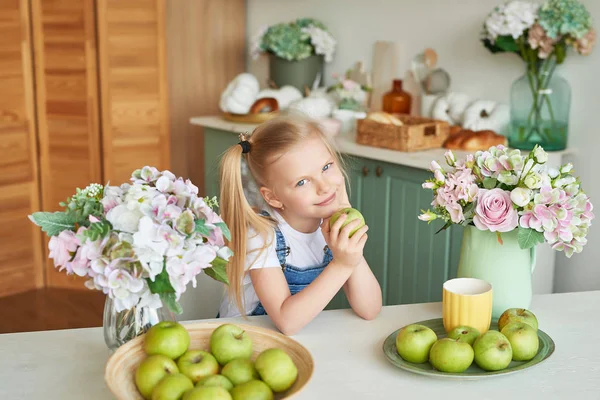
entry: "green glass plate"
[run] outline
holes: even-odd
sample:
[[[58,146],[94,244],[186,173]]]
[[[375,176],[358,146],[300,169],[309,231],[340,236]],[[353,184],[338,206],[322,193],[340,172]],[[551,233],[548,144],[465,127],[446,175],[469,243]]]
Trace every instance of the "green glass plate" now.
[[[511,361],[510,365],[504,370],[490,372],[480,368],[473,362],[471,366],[465,371],[461,373],[447,373],[435,370],[431,364],[427,362],[421,364],[411,363],[402,359],[397,352],[395,341],[400,328],[388,336],[385,341],[383,346],[383,350],[386,357],[392,364],[402,369],[419,374],[443,378],[466,379],[478,379],[513,373],[529,368],[540,363],[545,360],[554,352],[555,346],[554,341],[544,332],[538,329],[539,345],[539,349],[537,354],[532,360],[526,361]],[[438,318],[414,323],[429,327],[435,332],[439,339],[446,337],[442,319]],[[497,320],[493,320],[489,329],[498,330]]]

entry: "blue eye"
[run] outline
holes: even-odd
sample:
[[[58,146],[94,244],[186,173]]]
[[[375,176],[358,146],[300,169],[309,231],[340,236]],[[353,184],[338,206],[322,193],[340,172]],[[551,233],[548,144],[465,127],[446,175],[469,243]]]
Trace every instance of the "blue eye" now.
[[[333,162],[331,162],[327,164],[322,168],[322,171],[326,171],[327,170],[332,166]]]
[[[302,179],[304,180],[299,181],[296,186],[299,187],[303,186],[306,182],[306,179]]]

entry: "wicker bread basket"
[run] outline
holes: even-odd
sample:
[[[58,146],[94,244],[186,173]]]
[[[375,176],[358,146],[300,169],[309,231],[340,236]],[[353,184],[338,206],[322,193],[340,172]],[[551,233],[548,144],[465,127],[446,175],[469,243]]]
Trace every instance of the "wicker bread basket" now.
[[[241,324],[235,324],[245,330],[252,340],[254,349],[253,360],[264,350],[271,348],[281,348],[291,357],[298,370],[298,377],[293,386],[284,393],[275,393],[275,399],[289,399],[304,389],[311,378],[314,368],[313,358],[306,348],[291,338],[269,329]],[[135,385],[135,372],[138,366],[146,357],[143,347],[144,334],[120,347],[108,360],[105,369],[105,382],[115,397],[120,400],[144,400]],[[196,349],[210,351],[209,343],[211,334],[221,323],[208,323],[200,323],[184,324],[189,333],[191,339],[189,349]]]

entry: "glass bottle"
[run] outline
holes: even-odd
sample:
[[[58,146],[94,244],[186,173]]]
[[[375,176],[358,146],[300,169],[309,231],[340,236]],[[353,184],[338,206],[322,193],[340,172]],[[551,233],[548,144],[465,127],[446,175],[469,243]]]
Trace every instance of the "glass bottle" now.
[[[393,86],[392,90],[384,94],[383,99],[383,111],[390,113],[406,114],[410,114],[411,106],[411,95],[402,89],[402,80],[398,79],[393,79]]]

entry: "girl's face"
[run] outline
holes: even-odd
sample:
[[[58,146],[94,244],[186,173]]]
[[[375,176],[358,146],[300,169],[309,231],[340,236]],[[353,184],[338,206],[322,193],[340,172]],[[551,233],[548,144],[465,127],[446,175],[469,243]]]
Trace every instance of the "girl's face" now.
[[[299,221],[308,219],[319,220],[330,216],[339,209],[346,195],[345,180],[339,166],[321,139],[316,134],[312,136],[294,146],[272,164],[267,172],[269,188],[260,188],[266,200],[273,208],[282,209],[281,213],[293,227],[291,219],[295,219]]]

